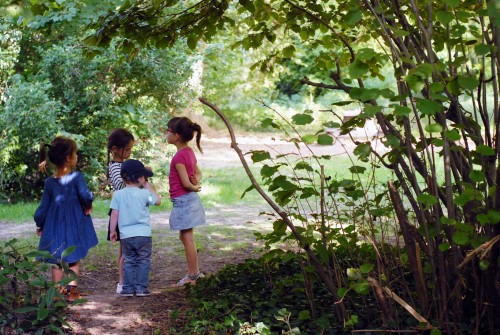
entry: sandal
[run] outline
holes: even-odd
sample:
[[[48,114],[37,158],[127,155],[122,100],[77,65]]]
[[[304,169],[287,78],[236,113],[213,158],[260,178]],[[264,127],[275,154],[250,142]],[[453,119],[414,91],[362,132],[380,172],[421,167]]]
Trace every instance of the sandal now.
[[[190,275],[188,274],[186,275],[182,278],[175,284],[172,286],[176,287],[185,286],[183,285],[190,284],[195,285],[198,278],[203,278],[204,276],[204,274],[202,272],[198,271],[198,273],[194,275]]]

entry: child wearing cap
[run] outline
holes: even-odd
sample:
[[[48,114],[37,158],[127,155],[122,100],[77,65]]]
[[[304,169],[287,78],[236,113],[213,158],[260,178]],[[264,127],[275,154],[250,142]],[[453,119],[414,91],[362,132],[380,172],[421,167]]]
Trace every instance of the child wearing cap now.
[[[161,199],[153,187],[146,178],[153,176],[153,172],[149,170],[138,160],[131,159],[124,162],[121,167],[121,175],[125,183],[126,187],[114,193],[111,203],[110,234],[110,239],[115,242],[118,236],[116,230],[119,221],[119,230],[122,247],[124,262],[123,270],[124,274],[123,286],[120,295],[130,297],[135,295],[139,297],[150,295],[149,286],[149,275],[151,263],[152,244],[149,205],[160,205]]]

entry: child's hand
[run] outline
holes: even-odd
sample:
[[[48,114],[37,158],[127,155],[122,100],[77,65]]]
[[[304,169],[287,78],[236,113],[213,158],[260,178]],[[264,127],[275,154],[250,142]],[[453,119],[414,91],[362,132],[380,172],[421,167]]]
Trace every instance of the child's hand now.
[[[189,179],[191,183],[192,184],[196,186],[197,184],[198,186],[198,181],[196,177],[196,176],[193,175],[189,177]]]
[[[36,233],[39,238],[42,234],[42,229],[38,228],[37,227],[36,232]]]
[[[46,172],[46,165],[47,163],[45,159],[44,161],[40,162],[38,166],[39,170],[43,172]]]
[[[110,232],[110,240],[114,242],[118,241],[117,240],[117,233],[115,230],[114,232]]]
[[[92,213],[93,209],[93,205],[92,204],[89,206],[85,206],[84,210],[84,214],[86,215],[90,215]]]

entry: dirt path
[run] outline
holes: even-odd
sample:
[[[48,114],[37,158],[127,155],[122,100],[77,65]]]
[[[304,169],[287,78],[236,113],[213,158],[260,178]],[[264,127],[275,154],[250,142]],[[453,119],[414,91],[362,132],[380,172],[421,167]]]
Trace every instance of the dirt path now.
[[[111,335],[132,334],[152,334],[156,328],[156,334],[168,334],[168,328],[171,323],[186,322],[182,318],[183,312],[187,307],[182,288],[171,288],[173,284],[185,274],[186,264],[181,244],[176,233],[169,230],[168,225],[169,212],[152,214],[153,238],[153,261],[150,285],[152,295],[148,297],[137,297],[129,298],[121,297],[115,293],[116,280],[117,276],[116,267],[110,260],[109,255],[117,253],[117,247],[110,243],[101,250],[91,253],[83,263],[79,286],[88,302],[81,305],[70,307],[70,323],[73,328],[73,334],[107,334]],[[226,264],[239,262],[254,255],[258,246],[252,232],[270,230],[266,218],[258,215],[260,211],[266,210],[266,206],[254,207],[223,206],[207,210],[207,225],[196,230],[199,253],[200,269],[208,275],[215,273]],[[96,229],[107,229],[107,220],[95,220]],[[94,264],[90,270],[84,264]]]

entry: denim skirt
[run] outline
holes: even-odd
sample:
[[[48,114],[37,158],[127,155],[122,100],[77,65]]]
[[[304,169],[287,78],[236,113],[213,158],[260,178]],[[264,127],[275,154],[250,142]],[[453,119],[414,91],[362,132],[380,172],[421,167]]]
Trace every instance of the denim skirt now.
[[[169,218],[170,230],[186,230],[206,223],[205,216],[205,212],[201,203],[199,196],[196,192],[191,192],[181,196],[170,199],[173,203],[173,208]]]

